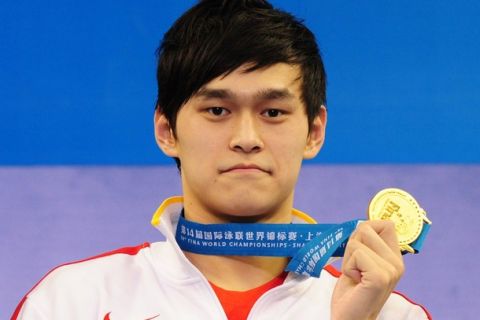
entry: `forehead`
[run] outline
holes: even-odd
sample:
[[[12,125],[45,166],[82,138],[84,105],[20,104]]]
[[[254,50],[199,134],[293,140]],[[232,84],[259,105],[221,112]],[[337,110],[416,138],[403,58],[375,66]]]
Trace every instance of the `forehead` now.
[[[205,92],[215,92],[228,91],[238,97],[246,96],[244,97],[258,96],[262,93],[270,92],[270,98],[284,98],[287,96],[300,99],[301,93],[301,76],[300,67],[296,65],[292,65],[284,63],[279,63],[267,67],[251,71],[248,71],[250,64],[246,64],[241,66],[230,73],[217,77],[201,87],[195,96],[201,96],[205,97]]]

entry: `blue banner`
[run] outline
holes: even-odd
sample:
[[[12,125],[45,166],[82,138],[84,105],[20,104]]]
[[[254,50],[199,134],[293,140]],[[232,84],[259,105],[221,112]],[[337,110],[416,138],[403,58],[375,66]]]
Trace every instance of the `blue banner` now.
[[[292,257],[286,268],[287,271],[309,276],[319,277],[323,268],[331,257],[342,257],[347,243],[350,236],[360,221],[356,220],[349,221],[339,224],[268,224],[246,223],[210,224],[201,224],[186,220],[182,214],[179,219],[176,234],[176,240],[182,250],[194,253],[210,255],[255,256]],[[422,232],[417,240],[409,245],[418,253],[430,228],[430,224],[424,224]]]

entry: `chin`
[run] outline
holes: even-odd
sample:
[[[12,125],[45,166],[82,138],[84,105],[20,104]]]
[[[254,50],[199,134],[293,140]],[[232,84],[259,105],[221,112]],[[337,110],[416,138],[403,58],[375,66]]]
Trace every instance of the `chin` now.
[[[229,213],[225,214],[221,214],[219,217],[224,221],[226,221],[234,223],[257,223],[265,220],[269,220],[272,215],[270,214],[246,214]]]
[[[277,207],[271,204],[278,204],[270,198],[270,202],[266,197],[260,197],[238,197],[233,199],[227,200],[219,214],[225,219],[234,222],[256,222],[260,220],[269,218],[276,213]]]

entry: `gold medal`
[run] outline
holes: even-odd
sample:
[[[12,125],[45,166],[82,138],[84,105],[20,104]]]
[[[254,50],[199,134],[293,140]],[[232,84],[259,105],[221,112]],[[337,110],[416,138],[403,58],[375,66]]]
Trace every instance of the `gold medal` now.
[[[395,188],[389,188],[380,191],[374,196],[369,205],[368,210],[368,216],[370,220],[389,220],[395,222],[395,228],[401,250],[412,253],[416,252],[410,245],[419,237],[423,229],[424,223],[431,224],[431,222],[426,216],[426,212],[422,209],[414,198],[410,194],[403,190]]]

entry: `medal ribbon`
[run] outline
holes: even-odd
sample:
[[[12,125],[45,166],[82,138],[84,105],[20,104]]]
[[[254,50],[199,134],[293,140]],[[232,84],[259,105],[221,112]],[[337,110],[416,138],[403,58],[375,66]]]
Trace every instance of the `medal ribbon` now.
[[[360,220],[353,220],[338,224],[267,224],[245,223],[211,224],[201,224],[186,220],[182,214],[179,219],[175,237],[178,244],[182,250],[194,253],[210,255],[257,256],[292,257],[285,270],[308,276],[318,277],[330,257],[342,257],[349,237],[355,229]],[[429,229],[425,227],[420,236],[411,246],[418,252]]]

